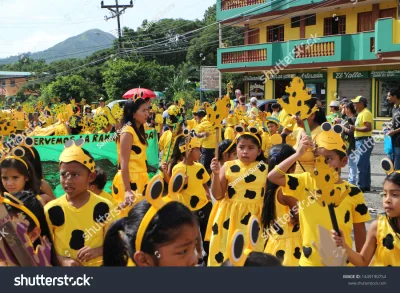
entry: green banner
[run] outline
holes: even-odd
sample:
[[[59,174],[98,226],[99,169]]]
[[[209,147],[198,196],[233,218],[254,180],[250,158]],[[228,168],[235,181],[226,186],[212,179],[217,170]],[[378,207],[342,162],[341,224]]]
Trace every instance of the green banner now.
[[[371,73],[371,77],[376,78],[400,78],[400,70],[382,70],[380,71],[372,71]]]
[[[355,71],[353,72],[334,72],[333,74],[333,78],[336,79],[368,79],[369,77],[369,72],[367,71]]]
[[[291,73],[271,75],[270,79],[273,80],[287,80],[292,79],[297,76],[304,80],[315,79],[326,79],[327,76],[326,72],[312,72],[310,73]]]
[[[60,154],[64,148],[64,143],[70,139],[76,140],[82,137],[85,141],[84,148],[93,156],[96,162],[96,166],[101,168],[107,173],[107,184],[105,188],[107,192],[111,193],[111,183],[117,171],[117,167],[118,159],[115,138],[116,140],[116,133],[110,133],[108,134],[72,135],[72,136],[34,137],[35,143],[35,147],[38,151],[41,159],[45,178],[50,184],[56,196],[58,197],[64,194],[59,181],[58,163]],[[158,150],[158,138],[155,129],[146,131],[146,136],[148,144],[146,154],[147,152],[147,160],[149,165],[157,169],[159,167]]]

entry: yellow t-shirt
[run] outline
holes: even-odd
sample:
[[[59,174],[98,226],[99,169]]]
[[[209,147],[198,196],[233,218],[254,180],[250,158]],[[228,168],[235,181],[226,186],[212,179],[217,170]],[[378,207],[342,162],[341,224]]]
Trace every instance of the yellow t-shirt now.
[[[306,172],[301,174],[294,174],[286,175],[286,186],[282,188],[282,192],[287,196],[291,196],[297,199],[299,203],[298,209],[299,213],[301,234],[303,241],[302,254],[299,264],[301,266],[322,266],[321,259],[319,252],[313,247],[312,242],[318,243],[319,239],[317,231],[317,225],[320,225],[329,230],[333,229],[328,207],[324,207],[315,201],[317,187],[315,180],[311,177],[310,173]],[[363,194],[359,188],[345,181],[340,184],[335,184],[335,188],[341,189],[342,193],[346,190],[346,184],[350,189],[350,193],[335,210],[339,229],[343,230],[346,243],[351,247],[353,246],[351,235],[354,223],[361,223],[369,221],[371,218],[367,207],[365,203]]]
[[[195,162],[192,166],[188,165],[187,168],[187,176],[189,177],[187,186],[184,187],[179,195],[178,193],[176,200],[182,203],[187,206],[190,210],[195,211],[200,209],[206,205],[209,201],[207,198],[205,189],[202,185],[207,183],[210,179],[209,175],[202,164]],[[172,171],[173,176],[179,171],[185,174],[186,170],[186,165],[182,162],[175,165]]]
[[[364,108],[357,116],[356,123],[355,121],[355,126],[356,128],[365,126],[364,123],[367,122],[371,123],[372,126],[373,121],[373,117],[371,112],[366,108]],[[372,136],[372,128],[370,132],[364,132],[356,131],[354,132],[354,136],[355,138],[362,137],[367,137]]]
[[[282,125],[283,121],[285,121],[287,117],[290,117],[286,110],[284,109],[282,109],[282,112],[281,110],[278,116],[278,118]]]
[[[202,138],[202,147],[208,149],[214,149],[216,145],[216,130],[209,121],[203,118],[203,119],[196,129],[196,133],[202,133],[207,132],[209,133],[208,137]],[[219,132],[219,137],[221,140],[221,128],[218,128]]]
[[[189,130],[196,129],[196,128],[198,124],[197,120],[195,119],[190,119],[192,120],[187,120],[187,127]]]
[[[129,172],[132,173],[147,173],[147,167],[146,162],[147,158],[146,151],[147,146],[146,145],[141,143],[138,136],[135,131],[131,126],[127,125],[125,126],[127,127],[123,127],[121,134],[126,133],[130,133],[133,137],[130,155],[129,162]]]
[[[107,192],[103,190],[101,194],[99,195],[97,195],[111,202],[114,206],[115,208],[118,204],[118,203],[114,198],[112,195]]]
[[[78,250],[86,246],[95,248],[103,246],[104,237],[109,226],[117,216],[116,208],[113,208],[112,203],[105,199],[100,197],[89,191],[90,195],[89,201],[82,207],[78,209],[69,204],[65,195],[62,196],[48,203],[44,208],[46,217],[54,243],[55,249],[57,254],[63,257],[69,257],[73,259],[77,259]],[[102,263],[102,256],[87,262],[83,262],[83,266],[100,266]]]
[[[170,130],[166,130],[161,136],[159,142],[159,148],[162,153],[163,153],[162,158],[162,162],[165,162],[167,157],[169,148],[170,150],[168,159],[170,159],[172,155],[173,151],[173,147],[171,144],[171,148],[170,148],[170,144],[172,137],[172,133]]]
[[[229,126],[227,126],[224,133],[224,139],[228,139],[233,141],[235,138],[235,131],[233,127]]]

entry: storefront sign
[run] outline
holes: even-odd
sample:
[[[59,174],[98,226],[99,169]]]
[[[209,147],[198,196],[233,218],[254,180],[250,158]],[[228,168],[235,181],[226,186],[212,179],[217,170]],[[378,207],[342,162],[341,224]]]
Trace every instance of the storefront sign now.
[[[336,79],[365,79],[369,78],[369,72],[367,71],[362,71],[360,72],[356,71],[354,72],[334,72],[333,74],[333,78]]]
[[[211,90],[218,90],[219,88],[219,71],[217,67],[209,66],[202,66],[201,69],[201,87],[204,91],[204,89]]]
[[[391,78],[395,77],[396,78],[400,78],[400,70],[387,70],[383,71],[372,71],[371,73],[371,77],[376,78]]]
[[[297,76],[304,80],[311,79],[326,79],[326,73],[322,72],[317,72],[313,73],[304,73],[282,74],[272,75],[271,78],[273,80],[279,80],[292,79]]]
[[[249,96],[252,97],[256,97],[259,99],[263,99],[265,94],[264,89],[264,83],[262,82],[249,82]]]
[[[259,76],[244,76],[243,81],[263,81],[265,80],[265,76],[263,75]]]

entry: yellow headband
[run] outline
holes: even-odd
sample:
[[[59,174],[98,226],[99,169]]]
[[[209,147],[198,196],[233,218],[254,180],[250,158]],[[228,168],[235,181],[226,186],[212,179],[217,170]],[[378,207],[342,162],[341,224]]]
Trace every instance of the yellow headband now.
[[[343,132],[343,128],[340,124],[332,125],[328,122],[326,122],[321,125],[322,131],[317,135],[316,140],[316,147],[321,147],[326,149],[330,151],[335,150],[337,150],[346,153],[347,148],[346,147],[342,137],[341,136],[342,130]]]
[[[182,153],[186,151],[186,146],[188,151],[194,148],[200,148],[201,146],[201,142],[196,136],[192,137],[187,137],[191,135],[186,135],[186,136],[185,140],[190,139],[188,143],[184,145],[179,146],[179,148],[181,152]],[[186,129],[185,129],[184,134],[185,136],[186,130]]]
[[[145,195],[146,199],[151,205],[150,209],[146,213],[141,222],[136,236],[135,249],[137,251],[141,251],[141,247],[144,236],[149,224],[157,213],[167,204],[172,201],[170,197],[179,192],[183,188],[184,184],[184,175],[181,173],[176,173],[170,179],[168,196],[162,197],[163,193],[164,183],[163,178],[159,175],[154,176],[147,186]]]
[[[255,216],[251,216],[248,227],[248,235],[247,244],[246,246],[244,234],[239,229],[234,232],[228,245],[228,257],[231,262],[233,266],[242,267],[245,263],[250,253],[255,250],[258,240],[260,233],[260,224],[258,218]]]
[[[29,209],[24,206],[23,202],[22,202],[18,199],[9,193],[5,193],[3,194],[10,198],[17,202],[18,203],[15,203],[9,199],[4,197],[1,197],[0,195],[0,203],[4,203],[12,206],[22,211],[30,217],[35,223],[38,228],[40,228],[40,224],[37,218]]]
[[[260,140],[256,135],[257,132],[258,134],[258,129],[255,127],[251,127],[246,133],[244,127],[240,125],[239,125],[235,127],[235,129],[238,134],[236,138],[235,137],[235,141],[237,141],[239,137],[243,136],[244,135],[249,135],[255,138],[258,142],[261,148],[262,145]]]
[[[392,174],[394,172],[400,173],[400,170],[396,170],[395,171],[393,162],[389,159],[387,158],[383,158],[381,162],[381,166],[385,173],[388,175]]]
[[[77,162],[83,165],[88,168],[93,173],[95,168],[95,164],[94,160],[83,151],[82,147],[85,141],[83,139],[79,139],[75,141],[74,140],[70,140],[65,143],[65,148],[61,154],[59,158],[60,165],[62,163],[67,163],[76,161]]]

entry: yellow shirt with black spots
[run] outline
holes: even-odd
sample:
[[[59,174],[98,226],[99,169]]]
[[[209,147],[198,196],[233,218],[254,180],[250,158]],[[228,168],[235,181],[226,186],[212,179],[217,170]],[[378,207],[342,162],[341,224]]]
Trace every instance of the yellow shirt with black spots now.
[[[209,175],[202,164],[195,162],[192,166],[188,165],[187,168],[188,183],[177,196],[176,200],[182,203],[187,206],[190,210],[195,211],[200,209],[206,205],[209,201],[206,195],[206,191],[202,185],[207,183],[210,179]],[[186,166],[182,161],[173,168],[172,172],[173,176],[178,172],[185,173],[186,171]]]
[[[201,140],[202,141],[202,145],[201,146],[206,149],[215,149],[216,143],[216,128],[213,127],[212,123],[204,118],[203,119],[196,129],[196,133],[203,133],[208,132],[209,135]],[[221,128],[218,128],[219,133],[219,137],[221,140]]]
[[[319,241],[317,225],[320,225],[329,230],[333,229],[328,207],[324,207],[315,201],[317,186],[315,181],[307,171],[301,174],[294,174],[286,175],[286,186],[282,188],[282,192],[287,196],[291,196],[297,199],[299,203],[300,228],[303,241],[302,254],[299,264],[301,266],[322,266],[320,254],[315,249],[312,244],[314,242],[318,243]],[[351,235],[353,228],[353,224],[368,222],[371,218],[365,203],[364,196],[359,188],[343,180],[343,183],[335,184],[335,188],[341,189],[342,193],[346,191],[346,184],[350,189],[350,193],[335,210],[339,229],[343,230],[346,243],[351,247],[353,246]]]
[[[107,230],[109,226],[116,218],[117,213],[111,202],[89,191],[90,195],[88,202],[80,208],[73,207],[67,200],[66,194],[48,203],[44,208],[47,222],[50,230],[56,252],[59,256],[71,258],[77,260],[77,255],[80,249],[86,246],[95,248],[103,246],[104,238]],[[100,266],[102,263],[102,255],[94,259],[87,262],[82,262],[82,266]]]
[[[378,222],[376,235],[377,245],[374,257],[370,265],[371,266],[400,266],[400,233],[396,233],[391,226],[386,215],[379,215],[377,220]]]

